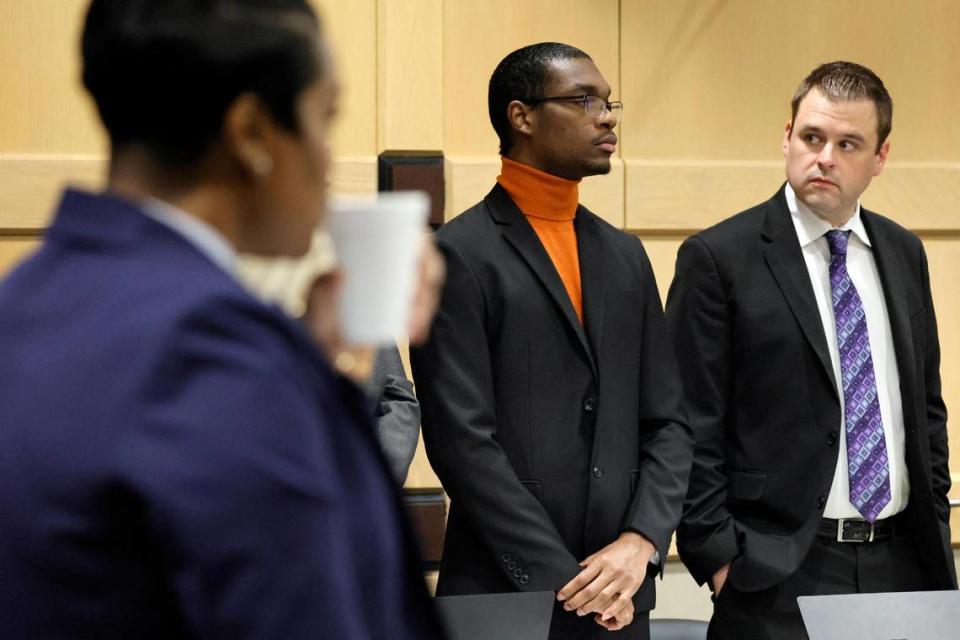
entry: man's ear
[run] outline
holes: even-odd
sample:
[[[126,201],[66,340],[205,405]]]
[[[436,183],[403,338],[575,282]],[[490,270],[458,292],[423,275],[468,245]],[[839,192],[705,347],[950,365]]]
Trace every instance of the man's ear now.
[[[873,174],[874,177],[878,176],[882,171],[885,166],[888,156],[890,148],[890,143],[887,139],[881,146],[876,158]]]
[[[788,120],[785,125],[784,130],[784,134],[782,142],[782,150],[785,156],[787,154],[791,135],[792,133],[792,121]]]
[[[276,134],[277,125],[259,98],[250,92],[239,95],[230,105],[224,116],[222,137],[226,150],[245,174],[252,179],[263,178],[269,175],[273,169],[274,159],[271,152]]]
[[[536,116],[532,107],[518,100],[513,100],[508,104],[507,109],[508,120],[514,130],[527,136],[531,135],[536,121]]]

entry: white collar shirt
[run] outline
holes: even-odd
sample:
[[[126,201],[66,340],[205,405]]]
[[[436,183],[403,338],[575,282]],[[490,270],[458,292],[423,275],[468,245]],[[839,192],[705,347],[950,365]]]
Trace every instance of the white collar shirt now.
[[[866,232],[858,203],[853,216],[839,229],[850,231],[847,258],[847,271],[862,300],[866,319],[890,470],[891,500],[879,514],[879,520],[889,517],[905,509],[909,496],[909,482],[905,460],[905,440],[902,403],[899,385],[899,377],[886,302],[870,239]],[[786,199],[812,286],[827,342],[840,399],[844,397],[830,280],[829,268],[831,256],[825,234],[834,227],[815,214],[799,200],[788,182],[785,188]],[[841,401],[841,419],[838,428],[837,450],[838,460],[830,492],[824,508],[824,518],[863,518],[849,500],[849,485],[843,405]]]
[[[210,225],[177,207],[159,199],[148,197],[140,202],[140,210],[150,218],[170,229],[182,237],[209,259],[230,275],[236,278],[236,267],[237,255],[235,250],[223,235]]]

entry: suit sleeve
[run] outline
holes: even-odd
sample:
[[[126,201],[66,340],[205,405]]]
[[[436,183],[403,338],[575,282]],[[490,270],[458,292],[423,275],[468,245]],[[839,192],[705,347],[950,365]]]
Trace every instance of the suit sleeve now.
[[[303,379],[304,368],[294,364],[289,345],[278,339],[264,339],[264,331],[212,319],[177,332],[152,382],[144,389],[139,419],[121,447],[127,477],[144,511],[144,526],[192,637],[277,639],[300,638],[374,638],[366,618],[377,588],[361,583],[375,574],[386,584],[396,585],[396,566],[363,566],[389,557],[383,544],[396,546],[400,528],[384,511],[386,486],[394,494],[374,451],[344,453],[336,430],[354,426],[344,414],[353,414],[357,423],[366,412],[361,391],[331,377],[316,381],[330,386],[318,389]],[[364,525],[378,530],[361,539],[347,523],[357,519],[355,503],[382,518]],[[332,402],[344,420],[334,425],[321,412],[319,402]],[[363,497],[348,495],[362,484]]]
[[[924,370],[927,427],[931,459],[932,490],[939,517],[949,531],[950,509],[948,495],[951,485],[951,480],[948,459],[947,410],[941,394],[940,361],[940,350],[937,325],[931,293],[927,257],[921,245],[922,282],[926,313],[926,324]]]
[[[484,292],[469,263],[456,247],[440,240],[439,245],[447,260],[447,279],[428,343],[411,351],[411,359],[423,416],[422,429],[429,459],[456,508],[466,515],[475,532],[487,545],[491,565],[499,567],[518,590],[558,590],[580,571],[578,562],[566,547],[544,508],[520,483],[496,437],[497,424],[493,374],[487,341]],[[501,560],[503,553],[518,559],[528,580],[522,583]]]
[[[678,553],[699,585],[709,581],[714,573],[737,555],[738,545],[733,518],[726,507],[727,487],[724,456],[724,437],[731,390],[731,339],[733,322],[717,267],[706,245],[698,238],[689,238],[681,246],[678,253],[675,275],[667,300],[666,315],[672,335],[685,394],[688,417],[694,434],[694,454],[684,511],[677,533]]]
[[[420,428],[420,407],[411,382],[407,379],[397,346],[390,346],[379,350],[375,366],[380,382],[378,386],[377,432],[380,443],[395,479],[400,486],[404,483],[418,443]]]
[[[655,544],[661,560],[666,559],[671,537],[679,522],[691,466],[693,437],[684,412],[681,380],[653,272],[645,252],[640,281],[644,283],[643,348],[640,355],[641,381],[639,409],[640,455],[638,490],[630,506],[626,523],[628,528],[640,533]],[[660,561],[661,572],[665,563]]]

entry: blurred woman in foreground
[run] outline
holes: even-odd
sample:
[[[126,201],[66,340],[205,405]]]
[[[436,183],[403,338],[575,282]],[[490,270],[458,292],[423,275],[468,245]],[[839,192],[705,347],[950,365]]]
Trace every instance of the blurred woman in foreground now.
[[[42,246],[0,286],[0,603],[0,638],[158,637],[396,639],[437,637],[435,622],[395,489],[379,454],[362,391],[327,365],[341,350],[333,308],[337,294],[328,281],[316,284],[308,311],[310,330],[255,300],[233,277],[236,251],[290,256],[304,252],[324,205],[329,166],[328,127],[336,110],[337,84],[317,20],[305,0],[92,0],[83,32],[83,77],[110,138],[109,184],[104,194],[67,189]],[[424,338],[440,286],[436,253],[427,254],[411,338]],[[335,359],[361,367],[364,353]]]

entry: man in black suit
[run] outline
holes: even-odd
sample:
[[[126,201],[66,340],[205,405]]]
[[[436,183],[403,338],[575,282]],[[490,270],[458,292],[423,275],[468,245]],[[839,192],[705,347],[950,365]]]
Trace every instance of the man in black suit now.
[[[867,68],[846,61],[817,67],[798,87],[783,140],[788,182],[770,199],[684,241],[667,305],[696,443],[690,487],[678,536],[679,553],[698,583],[710,583],[716,599],[710,638],[806,638],[796,601],[798,595],[939,589],[955,586],[949,527],[946,411],[941,396],[938,338],[924,248],[916,236],[890,220],[860,207],[859,197],[887,162],[893,103],[881,80]]]
[[[499,64],[489,83],[490,118],[500,138],[503,167],[498,183],[482,201],[440,229],[436,236],[448,262],[448,279],[429,343],[412,351],[412,363],[423,414],[422,427],[429,457],[452,501],[438,586],[439,595],[546,590],[560,591],[551,638],[648,637],[648,612],[655,603],[650,559],[664,558],[680,513],[692,453],[691,435],[682,412],[681,387],[650,263],[639,241],[608,224],[576,202],[580,178],[609,172],[620,103],[609,101],[610,87],[586,53],[566,45],[545,42],[512,52]],[[608,636],[600,627],[621,631]]]

